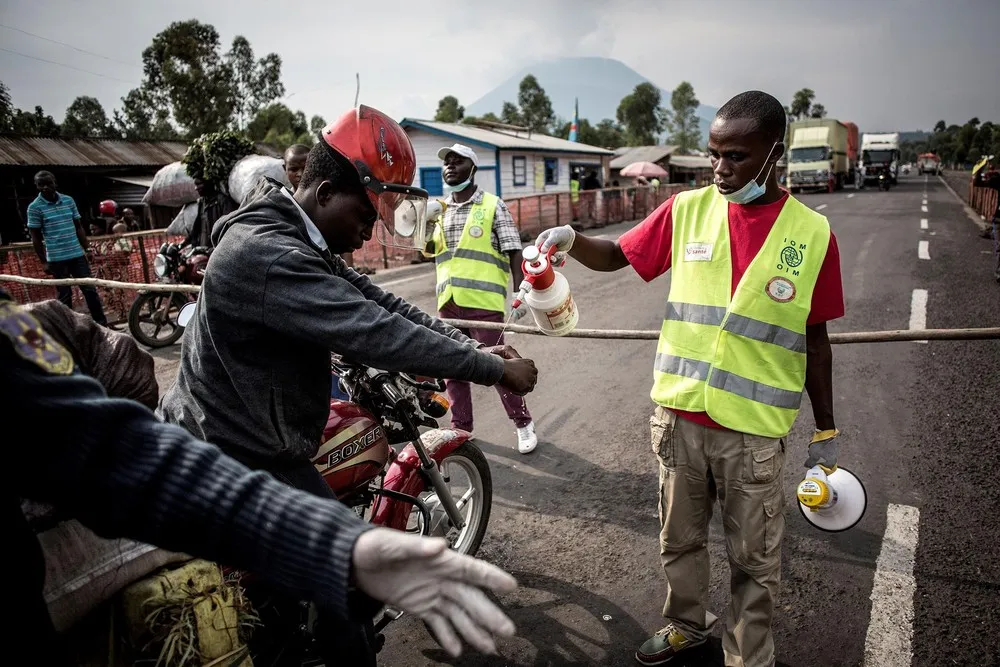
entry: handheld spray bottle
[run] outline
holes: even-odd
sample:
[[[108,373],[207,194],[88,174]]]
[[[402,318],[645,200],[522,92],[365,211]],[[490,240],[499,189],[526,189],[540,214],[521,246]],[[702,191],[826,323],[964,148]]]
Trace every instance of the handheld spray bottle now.
[[[560,273],[555,271],[551,260],[557,249],[552,246],[544,256],[536,246],[532,245],[522,249],[522,267],[525,277],[511,306],[516,310],[523,301],[531,312],[537,326],[544,334],[552,336],[562,336],[573,330],[578,322],[579,314],[572,296],[567,279]]]

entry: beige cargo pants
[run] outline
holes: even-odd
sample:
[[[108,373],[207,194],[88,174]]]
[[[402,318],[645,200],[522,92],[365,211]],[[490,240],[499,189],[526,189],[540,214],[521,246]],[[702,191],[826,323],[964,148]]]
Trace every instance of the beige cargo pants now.
[[[784,454],[784,440],[747,435],[731,431],[705,427],[678,417],[659,406],[650,420],[652,448],[659,460],[659,502],[661,561],[669,584],[663,615],[689,639],[696,642],[706,638],[716,618],[705,607],[710,581],[710,566],[707,545],[709,523],[716,497],[720,504],[731,573],[731,601],[727,614],[723,645],[726,667],[770,667],[776,663],[771,623],[780,580],[780,546],[785,524],[783,515],[784,497],[781,483]]]

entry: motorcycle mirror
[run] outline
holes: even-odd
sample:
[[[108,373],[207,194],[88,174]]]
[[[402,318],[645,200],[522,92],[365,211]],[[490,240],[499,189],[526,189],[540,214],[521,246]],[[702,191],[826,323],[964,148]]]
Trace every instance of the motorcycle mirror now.
[[[195,314],[196,306],[197,302],[195,300],[184,305],[178,313],[177,321],[179,326],[186,327]]]

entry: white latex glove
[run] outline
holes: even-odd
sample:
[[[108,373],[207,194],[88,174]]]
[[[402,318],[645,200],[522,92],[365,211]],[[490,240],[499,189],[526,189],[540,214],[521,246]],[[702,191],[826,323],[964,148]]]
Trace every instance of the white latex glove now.
[[[576,231],[569,225],[565,225],[543,231],[536,240],[536,244],[544,255],[550,247],[555,246],[560,253],[568,253],[571,249],[574,243],[576,236]]]
[[[512,324],[518,322],[529,314],[529,309],[526,303],[522,301],[518,308],[512,309],[510,317],[510,321]]]
[[[422,619],[433,631],[435,638],[451,656],[461,655],[462,645],[459,635],[480,652],[491,654],[496,653],[495,635],[512,637],[516,629],[513,623],[483,592],[483,588],[499,592],[510,592],[517,588],[516,580],[504,571],[490,564],[449,550],[445,539],[420,537],[385,528],[376,528],[360,534],[353,549],[353,573],[357,588],[371,597]]]

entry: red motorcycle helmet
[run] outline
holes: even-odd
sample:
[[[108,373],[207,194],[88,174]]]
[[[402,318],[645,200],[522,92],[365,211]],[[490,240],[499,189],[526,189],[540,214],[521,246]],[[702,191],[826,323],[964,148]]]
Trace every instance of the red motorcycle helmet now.
[[[103,216],[112,216],[116,215],[117,209],[117,205],[115,201],[109,199],[100,202],[99,207],[99,214]]]
[[[395,233],[396,221],[422,220],[425,216],[428,192],[411,185],[416,171],[416,158],[410,139],[400,125],[383,113],[373,108],[362,105],[347,112],[322,130],[319,137],[325,144],[350,162],[356,170],[369,199],[389,233]]]

